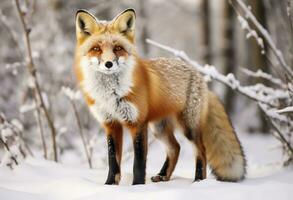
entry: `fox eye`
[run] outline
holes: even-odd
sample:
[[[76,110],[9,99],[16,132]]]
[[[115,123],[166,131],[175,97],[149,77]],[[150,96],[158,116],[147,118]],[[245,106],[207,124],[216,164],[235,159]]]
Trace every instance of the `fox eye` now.
[[[94,51],[98,51],[96,52],[101,51],[101,48],[99,46],[94,47],[91,49]]]
[[[123,47],[119,46],[115,46],[114,49],[114,51],[119,51],[123,50]]]

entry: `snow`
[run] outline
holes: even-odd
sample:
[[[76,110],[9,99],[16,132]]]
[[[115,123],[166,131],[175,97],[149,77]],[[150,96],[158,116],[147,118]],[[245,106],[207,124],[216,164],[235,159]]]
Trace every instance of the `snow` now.
[[[171,181],[167,182],[155,183],[150,182],[150,177],[158,171],[162,164],[165,156],[163,146],[159,145],[157,141],[152,142],[149,148],[148,164],[147,171],[147,184],[132,186],[132,159],[125,160],[122,164],[122,179],[119,186],[113,185],[103,185],[107,174],[107,170],[102,164],[91,171],[86,166],[86,160],[83,165],[79,164],[57,163],[37,158],[28,158],[13,170],[3,166],[0,169],[0,199],[7,200],[34,200],[51,199],[58,200],[75,199],[90,200],[117,199],[121,200],[144,199],[153,200],[160,199],[203,199],[207,200],[214,199],[223,199],[227,200],[232,199],[267,199],[291,199],[293,194],[293,173],[292,169],[286,169],[281,166],[282,158],[281,150],[278,146],[278,141],[271,136],[240,134],[240,139],[247,157],[248,165],[248,173],[247,177],[243,182],[237,183],[230,183],[217,181],[210,173],[207,180],[193,183],[194,166],[192,147],[185,138],[179,134],[176,135],[181,145],[181,153],[179,161]],[[70,159],[77,159],[73,157]]]
[[[246,38],[248,39],[252,37],[255,38],[256,41],[263,51],[264,49],[264,43],[262,38],[258,36],[257,32],[250,27],[249,24],[246,19],[245,20],[242,16],[238,15],[238,17],[237,17],[239,22],[242,29],[247,31]]]
[[[36,102],[31,102],[20,106],[19,111],[22,113],[31,112],[29,111],[34,111],[37,107],[35,103]]]
[[[6,142],[8,137],[12,136],[13,135],[13,131],[9,128],[4,128],[0,130],[1,131],[0,134],[1,137],[4,142]]]
[[[23,131],[23,126],[21,122],[17,119],[12,119],[11,122],[12,125],[16,128],[21,131]]]
[[[34,78],[30,76],[30,77],[27,78],[27,83],[28,87],[32,89],[35,88],[35,79]]]
[[[237,17],[239,22],[242,29],[247,29],[249,25],[248,26],[248,22],[241,16],[239,14]]]

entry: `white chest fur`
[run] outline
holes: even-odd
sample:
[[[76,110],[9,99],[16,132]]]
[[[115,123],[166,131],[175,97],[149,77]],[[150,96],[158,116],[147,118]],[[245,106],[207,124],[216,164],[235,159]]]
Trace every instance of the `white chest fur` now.
[[[83,89],[95,100],[95,104],[90,107],[91,111],[95,117],[100,123],[107,122],[114,120],[131,122],[135,122],[138,117],[138,111],[134,104],[122,98],[131,92],[132,82],[132,74],[134,66],[134,62],[132,59],[126,63],[120,63],[121,71],[111,74],[104,74],[94,69],[90,62],[87,58],[83,58],[81,64],[82,70],[84,77],[82,84]]]

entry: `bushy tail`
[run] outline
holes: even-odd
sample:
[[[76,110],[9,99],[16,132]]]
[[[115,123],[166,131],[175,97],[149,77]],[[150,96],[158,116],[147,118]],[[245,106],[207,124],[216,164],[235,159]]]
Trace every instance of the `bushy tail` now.
[[[207,116],[206,124],[203,128],[203,139],[206,150],[206,152],[208,163],[211,168],[213,173],[217,178],[218,180],[235,182],[243,179],[245,175],[246,171],[246,162],[244,154],[240,143],[222,104],[216,96],[211,92],[209,92],[208,102],[209,100],[208,108],[208,112]]]

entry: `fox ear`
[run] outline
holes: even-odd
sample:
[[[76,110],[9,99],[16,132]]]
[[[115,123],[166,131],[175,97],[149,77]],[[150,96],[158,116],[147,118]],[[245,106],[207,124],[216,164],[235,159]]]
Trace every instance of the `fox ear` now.
[[[114,28],[124,35],[133,42],[134,41],[135,31],[135,17],[136,19],[135,10],[133,9],[127,9],[121,13],[116,17],[114,19]]]
[[[94,29],[97,24],[97,19],[91,14],[88,11],[84,10],[78,10],[76,13],[76,35],[78,39],[83,38],[89,36],[93,33]]]

